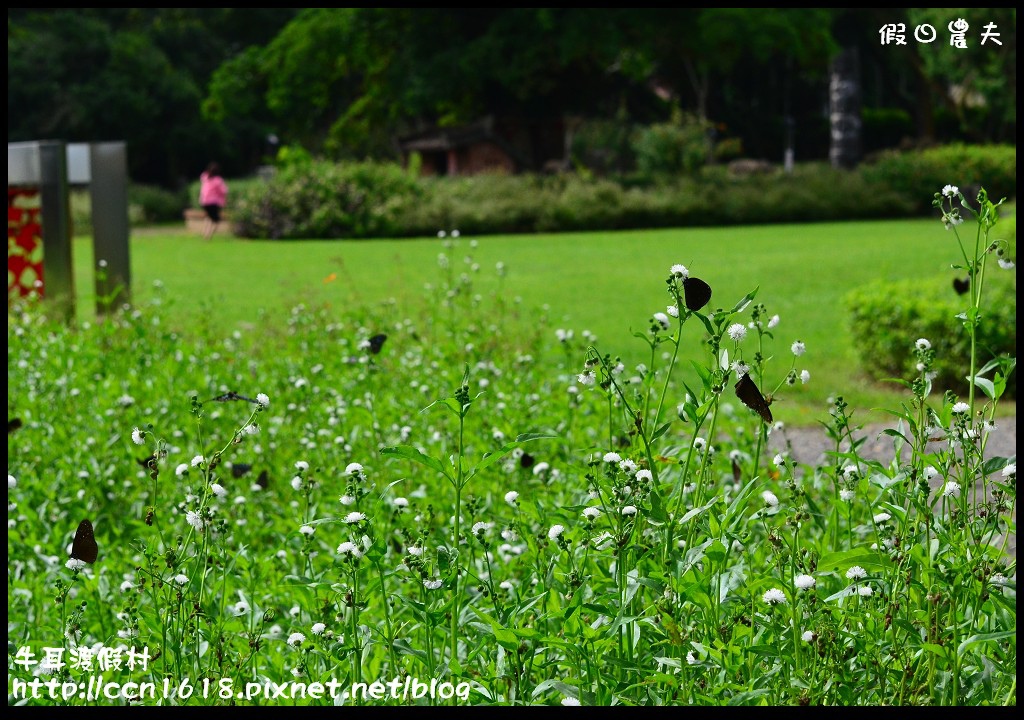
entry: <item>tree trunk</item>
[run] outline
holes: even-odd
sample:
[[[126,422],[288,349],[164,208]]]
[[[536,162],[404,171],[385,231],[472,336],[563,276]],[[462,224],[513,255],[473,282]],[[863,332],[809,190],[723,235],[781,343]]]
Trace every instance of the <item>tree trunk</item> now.
[[[842,50],[833,60],[830,69],[829,93],[830,97],[830,119],[831,135],[829,156],[832,166],[836,168],[849,169],[855,168],[861,158],[862,148],[861,89],[859,66],[859,54],[856,47],[849,47]]]

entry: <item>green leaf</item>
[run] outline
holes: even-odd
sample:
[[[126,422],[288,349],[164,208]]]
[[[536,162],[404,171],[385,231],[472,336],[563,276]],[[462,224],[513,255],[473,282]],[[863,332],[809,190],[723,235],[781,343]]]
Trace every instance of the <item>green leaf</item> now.
[[[519,642],[513,632],[495,623],[491,628],[495,638],[499,645],[508,651],[513,652],[518,650]]]
[[[888,428],[883,430],[881,434],[902,439],[903,440],[908,443],[910,443],[910,441],[903,433],[896,429]]]
[[[442,574],[447,574],[449,570],[453,567],[454,563],[457,559],[457,552],[453,558],[446,546],[439,547],[436,555],[438,567]]]
[[[831,602],[857,594],[857,588],[854,584],[846,587],[842,590],[829,596],[825,600],[825,602]]]
[[[652,490],[649,496],[650,502],[649,519],[657,522],[662,523],[667,521],[667,515],[660,495],[656,490]]]
[[[761,705],[767,704],[762,700],[759,702],[755,702],[772,692],[768,689],[758,689],[739,693],[733,696],[728,700],[727,705],[732,706]]]
[[[521,434],[516,437],[515,443],[519,444],[540,439],[556,439],[560,437],[559,435],[548,432],[531,432]]]
[[[715,540],[712,545],[705,550],[705,556],[713,562],[718,562],[724,559],[727,553],[727,547],[719,540]]]
[[[845,571],[855,564],[865,568],[883,569],[888,566],[888,562],[879,552],[864,548],[856,548],[849,550],[826,553],[822,555],[818,562],[818,569],[822,571]]]
[[[633,335],[635,337],[643,340],[649,345],[653,347],[653,342],[646,333],[638,332],[634,332]]]
[[[407,655],[415,657],[425,662],[428,659],[427,654],[424,650],[412,648],[407,642],[396,638],[393,642],[393,646],[398,653],[402,655]]]
[[[572,686],[560,681],[552,679],[548,679],[541,682],[534,688],[531,694],[531,698],[536,698],[550,689],[554,689],[564,696],[574,697],[578,697],[580,691],[578,687]]]
[[[399,478],[386,485],[381,492],[378,497],[382,499],[386,496],[387,492],[393,487],[403,482],[404,480],[403,478]]]
[[[1015,463],[1015,456],[1010,458],[1000,457],[993,457],[986,460],[983,466],[983,471],[986,476],[999,472],[1011,463]]]
[[[386,549],[382,543],[375,538],[370,547],[364,552],[367,559],[376,564],[386,555]]]
[[[963,655],[965,650],[969,647],[976,644],[995,641],[1010,637],[1016,637],[1016,630],[1003,631],[988,633],[974,635],[964,640],[960,645],[958,649],[958,655]]]
[[[712,376],[710,370],[700,363],[691,360],[691,365],[696,373],[701,379],[705,389],[709,390],[711,386],[711,380]],[[697,394],[693,394],[693,398],[697,398]]]
[[[699,312],[694,311],[692,314],[698,317],[705,327],[710,335],[715,335],[715,330],[707,316],[706,316]]]
[[[996,398],[994,383],[989,379],[978,376],[974,377],[974,384],[978,386],[989,398],[995,400]],[[965,378],[970,381],[969,377]]]
[[[441,461],[431,456],[425,454],[415,447],[406,445],[384,447],[380,451],[382,455],[387,455],[409,459],[447,476],[445,469]]]
[[[742,520],[744,511],[747,505],[747,501],[756,488],[759,477],[755,477],[742,488],[740,492],[732,499],[726,511],[723,523],[726,527],[734,528]]]
[[[716,496],[716,497],[703,506],[697,508],[693,508],[682,516],[677,524],[681,527],[695,517],[701,514],[713,506],[718,502],[719,498]]]
[[[650,439],[651,443],[661,437],[667,432],[671,425],[673,421],[668,421],[658,428],[653,434]]]
[[[492,453],[485,453],[482,458],[472,470],[469,475],[470,478],[477,473],[491,466],[500,461],[519,445],[517,443],[508,443],[497,451]]]
[[[907,475],[904,473],[897,473],[893,478],[884,473],[874,473],[870,476],[869,480],[872,484],[884,489],[897,484],[907,479]]]
[[[759,286],[742,298],[737,303],[731,311],[733,314],[741,312],[750,304],[759,291]]]
[[[535,639],[540,637],[540,632],[532,628],[511,628],[517,637],[528,639]]]
[[[637,580],[638,584],[653,590],[655,594],[660,595],[664,592],[666,582],[660,579],[651,577],[642,577]]]
[[[434,401],[420,411],[424,413],[438,405],[442,405],[444,406],[457,416],[461,416],[462,412],[462,409],[459,402],[453,397],[449,397]]]

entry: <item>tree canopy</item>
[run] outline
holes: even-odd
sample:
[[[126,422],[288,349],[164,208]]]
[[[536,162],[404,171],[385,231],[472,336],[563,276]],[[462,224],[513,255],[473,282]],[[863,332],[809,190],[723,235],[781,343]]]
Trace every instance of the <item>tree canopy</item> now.
[[[684,110],[737,141],[746,156],[779,159],[786,126],[799,128],[798,156],[808,160],[828,156],[828,63],[842,47],[859,47],[862,66],[865,129],[869,151],[905,141],[957,140],[1015,142],[1015,9],[575,8],[192,8],[8,9],[9,141],[58,138],[73,142],[126,140],[133,179],[170,186],[190,180],[210,159],[219,159],[228,174],[244,174],[265,161],[275,148],[268,138],[333,158],[395,158],[395,137],[415,129],[466,124],[489,114],[535,119],[567,116],[642,124],[664,122]],[[950,47],[947,25],[961,17],[969,26],[967,49]],[[906,45],[882,44],[878,31],[887,23],[906,24]],[[925,22],[940,31],[932,45],[915,41],[912,29]],[[990,23],[999,29],[1001,44],[980,44],[981,31]]]

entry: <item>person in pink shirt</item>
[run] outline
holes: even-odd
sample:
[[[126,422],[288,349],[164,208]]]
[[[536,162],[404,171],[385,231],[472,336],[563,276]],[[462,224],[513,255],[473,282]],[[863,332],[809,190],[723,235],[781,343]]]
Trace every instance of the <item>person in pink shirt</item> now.
[[[206,214],[203,234],[205,240],[210,240],[220,223],[222,212],[226,204],[228,189],[227,185],[220,173],[219,164],[215,162],[211,162],[200,176],[200,190],[199,203]]]

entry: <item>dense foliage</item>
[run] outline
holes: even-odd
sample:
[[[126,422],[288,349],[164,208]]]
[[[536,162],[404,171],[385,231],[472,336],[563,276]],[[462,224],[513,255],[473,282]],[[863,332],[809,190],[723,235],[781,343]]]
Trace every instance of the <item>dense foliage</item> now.
[[[481,293],[473,275],[442,262],[417,304],[333,307],[295,305],[286,322],[218,333],[201,313],[184,332],[162,320],[173,296],[70,328],[31,302],[9,310],[8,593],[9,696],[18,703],[37,681],[33,704],[300,705],[464,704],[485,705],[1015,705],[1016,695],[1015,459],[985,449],[998,398],[938,396],[922,381],[907,386],[885,458],[865,453],[866,436],[841,394],[843,378],[830,378],[839,392],[821,416],[830,451],[822,458],[799,457],[759,389],[774,388],[773,404],[804,378],[805,347],[754,291],[709,305],[695,280],[707,268],[663,267],[666,312],[640,319],[642,331],[600,339],[559,326],[500,291]],[[77,685],[93,675],[77,659],[145,651],[146,662],[103,672],[106,682],[152,682],[150,694],[81,697]],[[405,681],[450,683],[449,695],[359,696],[358,683]],[[648,360],[628,368],[617,355],[631,343],[642,347]],[[299,695],[314,683],[331,683],[348,697]],[[692,381],[682,379],[680,351],[698,350]],[[474,259],[473,241],[447,242],[446,254]],[[44,648],[60,650],[65,665],[48,669]],[[922,376],[935,356],[922,355]]]
[[[829,62],[842,47],[859,49],[865,153],[896,146],[955,141],[1015,143],[1015,9],[1006,8],[920,9],[764,8],[106,8],[62,9],[8,9],[8,141],[60,138],[71,142],[126,140],[133,180],[175,189],[195,178],[211,159],[218,159],[229,175],[244,176],[273,159],[280,148],[294,145],[335,160],[396,159],[395,137],[430,125],[453,126],[494,114],[534,120],[571,117],[616,127],[653,127],[646,148],[673,146],[679,128],[664,124],[682,112],[698,117],[738,156],[778,160],[792,132],[799,160],[825,160],[829,144],[828,105]],[[970,25],[967,50],[944,43],[920,44],[910,36],[915,23],[930,22],[942,32],[958,16]],[[898,21],[909,27],[907,45],[880,44],[879,28]],[[979,45],[985,24],[997,26],[1001,44]]]

